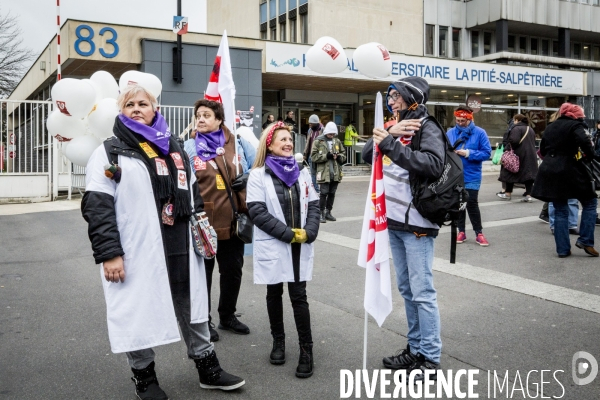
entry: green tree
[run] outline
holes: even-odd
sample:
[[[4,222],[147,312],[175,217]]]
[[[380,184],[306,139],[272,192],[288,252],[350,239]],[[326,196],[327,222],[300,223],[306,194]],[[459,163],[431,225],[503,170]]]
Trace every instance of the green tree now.
[[[13,91],[26,71],[29,62],[33,60],[35,56],[32,50],[23,47],[23,42],[21,30],[18,24],[18,18],[10,14],[2,15],[0,9],[0,98],[5,98]]]

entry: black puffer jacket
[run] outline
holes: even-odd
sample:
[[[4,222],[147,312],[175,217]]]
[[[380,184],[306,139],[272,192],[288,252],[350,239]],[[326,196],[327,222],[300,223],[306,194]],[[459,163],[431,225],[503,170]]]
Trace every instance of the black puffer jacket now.
[[[265,165],[265,170],[272,178],[277,196],[286,220],[285,224],[268,212],[265,202],[253,202],[247,203],[250,218],[257,227],[271,236],[286,243],[291,243],[294,237],[293,228],[301,228],[300,217],[301,213],[299,191],[299,184],[296,182],[293,187],[289,188]],[[317,236],[320,224],[319,219],[319,201],[316,200],[308,203],[307,218],[304,228],[307,234],[307,243],[311,243],[315,241]]]

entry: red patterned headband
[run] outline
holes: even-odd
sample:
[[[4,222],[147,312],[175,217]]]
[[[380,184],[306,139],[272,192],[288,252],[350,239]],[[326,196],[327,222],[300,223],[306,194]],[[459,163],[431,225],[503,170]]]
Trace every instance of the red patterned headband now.
[[[469,120],[473,120],[473,113],[469,112],[465,110],[458,110],[454,111],[454,116],[460,118],[464,118]]]
[[[279,129],[283,128],[287,130],[287,127],[283,122],[279,121],[272,125],[272,126],[267,134],[266,140],[266,144],[267,148],[270,146],[275,131]]]

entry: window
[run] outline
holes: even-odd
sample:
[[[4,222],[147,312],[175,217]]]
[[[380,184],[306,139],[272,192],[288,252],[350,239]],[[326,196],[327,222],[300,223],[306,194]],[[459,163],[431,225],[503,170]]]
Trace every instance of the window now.
[[[308,43],[308,14],[304,14],[300,16],[300,20],[301,38],[301,43],[306,44]]]
[[[522,54],[526,54],[527,52],[527,37],[522,36],[520,37],[519,38],[519,48],[518,52]]]
[[[461,56],[461,29],[459,28],[453,28],[452,31],[452,57],[456,58],[460,58]]]
[[[484,43],[483,45],[484,51],[484,55],[490,54],[492,51],[492,33],[490,32],[484,32],[483,39]]]
[[[554,57],[558,57],[558,53],[559,49],[558,41],[552,41],[552,56]]]
[[[515,52],[515,40],[516,40],[514,35],[508,35],[508,46],[507,51],[511,52]]]
[[[439,41],[438,46],[439,56],[442,57],[446,57],[447,55],[447,45],[448,31],[448,27],[444,27],[440,26],[439,29]]]
[[[289,0],[289,10],[292,10],[296,8],[297,4],[297,0]]]
[[[541,42],[541,46],[540,55],[544,56],[548,56],[549,54],[549,40],[547,39],[542,39]]]
[[[600,5],[600,0],[592,0],[592,3],[591,4],[595,6],[596,6]]]
[[[572,53],[573,51],[572,57],[575,59],[581,59],[581,44],[579,43],[573,43],[572,46],[573,48]]]
[[[281,24],[279,25],[280,33],[280,41],[286,42],[286,24]]]
[[[260,38],[264,40],[268,39],[267,38],[267,31],[265,30],[266,31],[261,31]]]
[[[279,15],[285,14],[287,10],[286,5],[286,0],[279,0]]]
[[[471,34],[471,56],[474,57],[478,57],[479,55],[479,31],[472,31]]]
[[[582,59],[585,60],[590,60],[591,56],[591,45],[587,44],[584,44],[583,46],[582,55]]]
[[[260,23],[266,23],[267,21],[267,2],[260,4],[259,8],[260,10]]]
[[[600,47],[598,46],[594,46],[592,52],[592,61],[600,62]]]
[[[276,41],[277,39],[276,27],[274,27],[271,29],[271,33],[270,40]]]
[[[531,38],[530,41],[530,54],[533,55],[538,55],[538,39],[536,38]]]
[[[295,19],[289,21],[290,31],[290,42],[295,43],[297,42],[297,37],[296,28],[297,24]]]
[[[269,19],[273,19],[276,18],[276,1],[274,0],[269,0]]]
[[[307,0],[299,0],[299,5],[302,5],[307,3],[309,1]]]
[[[428,23],[425,27],[425,55],[434,55],[434,46],[435,26],[433,25],[428,25]]]

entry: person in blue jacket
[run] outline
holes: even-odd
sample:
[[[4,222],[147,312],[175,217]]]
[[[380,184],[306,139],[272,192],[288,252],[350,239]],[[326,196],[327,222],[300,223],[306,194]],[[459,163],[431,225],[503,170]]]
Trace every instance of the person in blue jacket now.
[[[466,213],[467,211],[476,236],[476,242],[481,246],[490,246],[482,231],[481,215],[478,203],[478,195],[482,179],[482,163],[490,158],[491,152],[491,146],[487,134],[485,130],[475,125],[473,118],[473,110],[465,105],[460,105],[454,112],[456,122],[456,126],[450,129],[447,133],[448,138],[450,142],[455,148],[455,153],[460,156],[463,164],[465,188],[469,196],[467,203],[466,210],[462,212],[458,222],[458,226],[459,232],[457,238],[457,243],[463,243],[466,239],[465,227]]]

